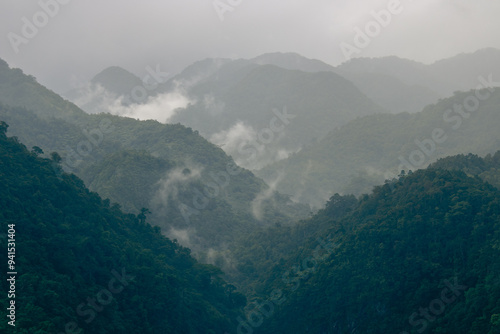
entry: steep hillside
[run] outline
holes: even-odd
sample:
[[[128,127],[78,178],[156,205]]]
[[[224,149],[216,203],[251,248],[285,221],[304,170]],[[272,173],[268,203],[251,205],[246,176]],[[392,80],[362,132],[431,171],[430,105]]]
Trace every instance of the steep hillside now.
[[[457,333],[494,334],[500,332],[500,262],[500,194],[498,190],[476,178],[467,177],[463,172],[430,169],[418,171],[393,183],[375,188],[373,194],[362,197],[354,208],[344,216],[330,218],[324,214],[305,222],[314,225],[320,222],[328,228],[296,247],[297,250],[275,264],[266,274],[267,287],[259,291],[259,298],[248,308],[246,319],[240,321],[240,328],[251,329],[256,333],[423,333]],[[270,252],[264,241],[261,253]],[[258,245],[262,238],[253,241]]]
[[[3,233],[10,231],[16,234],[12,237],[0,239],[1,249],[7,249],[7,239],[14,254],[10,277],[15,276],[15,284],[5,279],[0,283],[3,291],[12,291],[12,295],[2,294],[0,301],[3,306],[15,304],[15,333],[63,333],[84,331],[91,333],[219,333],[234,328],[238,310],[245,302],[245,298],[220,278],[221,273],[216,267],[198,264],[190,255],[190,250],[162,236],[159,228],[146,224],[144,215],[124,214],[117,205],[110,206],[110,200],[103,200],[95,193],[90,192],[76,176],[63,173],[59,164],[60,158],[56,153],[51,160],[38,157],[41,152],[35,149],[30,152],[14,138],[6,138],[7,125],[3,121],[0,125],[0,182],[3,194],[0,198],[0,218]],[[5,333],[12,331],[7,321],[1,321],[0,330]]]
[[[198,251],[214,247],[221,248],[227,246],[222,241],[233,240],[236,234],[245,233],[259,225],[265,225],[274,220],[285,222],[309,214],[307,207],[294,205],[289,199],[274,192],[261,180],[248,171],[238,168],[223,150],[208,142],[196,132],[179,124],[167,125],[154,121],[142,121],[107,114],[87,115],[72,105],[78,111],[76,117],[70,110],[67,115],[64,108],[68,103],[58,97],[51,100],[45,100],[45,89],[20,71],[9,68],[8,76],[18,75],[15,99],[4,100],[16,106],[23,105],[24,100],[32,100],[33,106],[46,104],[46,109],[60,110],[49,115],[40,110],[36,113],[20,107],[0,106],[0,119],[10,124],[10,131],[29,147],[38,146],[46,152],[58,151],[62,157],[63,168],[80,176],[91,190],[99,193],[122,205],[125,211],[137,214],[144,206],[152,211],[151,222],[164,228],[164,232],[172,236],[183,235],[182,242]],[[29,89],[25,89],[27,81]],[[38,95],[31,95],[35,91]]]
[[[0,59],[0,103],[27,108],[35,111],[37,115],[43,118],[59,118],[66,119],[78,117],[86,114],[72,103],[65,100],[52,91],[39,84],[33,76],[25,75],[21,69],[11,69],[4,60]]]

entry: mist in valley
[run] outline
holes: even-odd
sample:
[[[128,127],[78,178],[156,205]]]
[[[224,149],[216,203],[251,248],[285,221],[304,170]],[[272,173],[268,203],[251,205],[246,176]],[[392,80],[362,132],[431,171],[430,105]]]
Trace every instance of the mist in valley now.
[[[78,1],[42,0],[1,4],[0,95],[0,222],[7,277],[2,282],[4,313],[0,331],[7,333],[417,333],[500,333],[500,213],[500,42],[498,38],[500,3],[489,1],[344,1],[311,3],[297,0],[279,2],[215,0],[197,3],[172,1],[109,1],[99,4]]]

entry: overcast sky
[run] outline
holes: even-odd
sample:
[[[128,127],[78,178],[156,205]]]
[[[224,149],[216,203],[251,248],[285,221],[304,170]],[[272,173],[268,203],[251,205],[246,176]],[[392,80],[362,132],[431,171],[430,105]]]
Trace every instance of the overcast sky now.
[[[346,60],[340,46],[344,42],[354,46],[355,28],[373,28],[370,45],[358,49],[356,56],[373,57],[392,55],[428,63],[464,52],[472,52],[485,47],[500,48],[500,0],[402,0],[385,27],[373,25],[372,11],[386,10],[394,0],[219,0],[219,14],[214,7],[215,0],[60,0],[59,8],[48,6],[49,15],[43,14],[40,3],[53,4],[54,0],[29,1],[0,0],[0,57],[14,67],[22,68],[25,73],[34,75],[39,82],[60,93],[89,79],[107,66],[118,65],[142,77],[147,66],[155,67],[158,63],[162,70],[175,74],[193,62],[210,57],[248,58],[269,52],[294,52],[335,65]],[[25,27],[30,24],[39,24],[37,33]]]

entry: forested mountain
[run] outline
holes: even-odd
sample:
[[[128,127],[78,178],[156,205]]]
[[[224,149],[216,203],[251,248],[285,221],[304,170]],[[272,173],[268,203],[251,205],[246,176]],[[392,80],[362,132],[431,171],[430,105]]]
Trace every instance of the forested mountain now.
[[[162,236],[158,227],[153,227],[145,221],[145,215],[125,214],[115,205],[88,190],[79,178],[62,172],[58,154],[52,154],[50,159],[39,158],[40,150],[34,149],[30,152],[17,139],[6,137],[7,123],[0,122],[0,182],[2,189],[0,200],[0,219],[3,232],[13,227],[16,250],[14,263],[17,274],[15,284],[15,300],[3,293],[0,298],[2,306],[10,305],[10,301],[15,301],[15,333],[67,333],[71,332],[106,333],[222,333],[236,327],[235,320],[246,299],[221,279],[221,271],[213,266],[200,264],[190,256],[190,250]],[[9,333],[7,321],[1,321],[0,332]],[[4,278],[1,283],[2,291],[9,291],[9,282]],[[7,249],[7,237],[0,238],[1,249]]]
[[[322,138],[329,132],[359,117],[382,112],[419,112],[426,106],[448,97],[458,90],[470,90],[482,83],[477,81],[480,76],[496,78],[500,76],[496,69],[500,67],[500,51],[495,49],[484,49],[471,54],[463,54],[428,65],[396,57],[370,58],[356,58],[335,67],[318,60],[309,59],[294,53],[269,53],[250,59],[207,59],[195,63],[165,82],[155,82],[153,90],[145,89],[152,83],[143,83],[136,77],[122,69],[112,67],[97,75],[87,88],[79,91],[80,95],[67,95],[85,110],[93,113],[111,111],[120,115],[115,106],[150,103],[155,104],[150,98],[164,96],[164,101],[184,101],[165,115],[152,117],[171,123],[179,123],[191,127],[211,142],[219,146],[241,166],[254,170],[283,159]]]
[[[475,154],[470,153],[466,155],[463,154],[455,156],[445,157],[430,165],[429,168],[436,169],[457,170],[465,172],[468,176],[477,176],[486,182],[487,182],[500,189],[500,151],[498,151],[493,155],[489,154],[483,158],[482,158]]]
[[[482,73],[498,60],[497,50],[484,50],[471,55],[461,55],[429,66],[389,56],[378,60],[356,59],[337,68],[294,54],[266,54],[250,60],[208,59],[196,63],[148,92],[153,99],[173,91],[184,93],[191,103],[173,112],[170,121],[189,124],[164,124],[155,120],[141,121],[104,112],[89,114],[37,83],[36,79],[0,61],[0,183],[4,190],[0,200],[0,217],[5,231],[15,223],[17,241],[16,268],[19,272],[16,283],[17,333],[63,333],[83,331],[91,333],[374,333],[444,333],[500,334],[500,137],[500,93],[495,70]],[[145,83],[125,70],[112,66],[93,79],[96,96],[132,106],[124,97]],[[470,87],[477,90],[456,93],[414,113],[384,113],[381,105],[417,107],[454,87]],[[469,67],[446,79],[451,67]],[[240,166],[264,167],[254,173]],[[9,296],[2,295],[0,302],[7,305]],[[12,288],[4,279],[2,289]],[[387,95],[392,88],[399,96]],[[483,78],[473,77],[476,69]],[[3,248],[7,239],[0,235]]]
[[[244,264],[255,279],[246,318],[240,321],[240,328],[261,333],[420,333],[426,330],[430,333],[459,333],[492,334],[500,332],[500,263],[500,191],[476,177],[470,177],[461,171],[448,171],[435,167],[402,176],[388,184],[376,187],[371,195],[364,195],[357,201],[351,197],[333,196],[325,208],[312,218],[292,227],[275,227],[264,233],[256,234],[241,245]],[[483,158],[467,159],[469,170],[481,170],[486,166],[496,169],[500,167],[497,154]],[[465,160],[459,156],[448,160]],[[260,266],[265,261],[265,270]],[[253,246],[246,254],[245,249]]]
[[[279,195],[248,171],[237,167],[223,150],[208,142],[195,131],[179,124],[167,125],[154,121],[142,121],[107,114],[89,115],[45,88],[19,70],[11,69],[5,63],[1,68],[0,102],[9,104],[0,107],[0,119],[10,124],[10,133],[17,136],[27,147],[38,146],[45,152],[58,151],[62,157],[63,168],[81,177],[90,189],[120,204],[126,212],[139,213],[143,207],[152,210],[151,223],[162,226],[165,232],[198,251],[214,247],[226,247],[226,242],[239,234],[248,232],[257,226],[279,221],[286,223],[293,217],[303,217],[309,213],[308,207],[294,204],[285,196]],[[35,112],[22,107],[34,108]],[[65,106],[70,106],[67,114]]]
[[[276,187],[279,192],[292,195],[297,199],[321,206],[324,201],[336,192],[357,194],[369,193],[372,187],[399,174],[401,169],[412,170],[422,168],[444,156],[473,152],[480,155],[495,152],[500,145],[500,136],[497,125],[500,121],[500,90],[492,87],[479,92],[488,98],[477,103],[477,111],[463,104],[475,97],[476,91],[458,93],[451,98],[440,100],[437,104],[428,106],[421,112],[413,114],[403,113],[394,115],[382,114],[364,117],[353,121],[331,133],[319,142],[306,148],[286,159],[261,170],[256,174],[267,180],[274,180],[277,175],[282,175],[281,181]]]
[[[240,59],[223,65],[218,71],[194,86],[188,91],[191,99],[196,101],[172,117],[170,122],[179,122],[195,129],[211,141],[219,145],[241,165],[254,170],[298,150],[315,138],[320,138],[336,127],[340,126],[357,117],[382,112],[383,109],[368,99],[350,82],[332,72],[323,72],[311,73],[286,69],[272,65],[257,65]],[[179,77],[172,80],[183,80]]]
[[[37,116],[48,118],[55,118],[64,119],[75,118],[79,116],[85,115],[85,113],[72,103],[65,100],[52,91],[37,83],[36,78],[29,75],[25,75],[21,69],[11,68],[4,60],[0,59],[0,102],[4,104],[26,108],[34,111]]]
[[[184,108],[179,109],[168,119],[169,123],[180,123],[199,131],[201,135],[222,148],[241,166],[251,169],[258,169],[269,163],[282,159],[314,140],[326,135],[329,131],[358,117],[386,111],[364,96],[352,83],[331,71],[332,67],[316,60],[310,60],[295,54],[268,54],[250,60],[208,59],[195,63],[165,83],[161,83],[152,93],[158,95],[181,91],[191,102]]]

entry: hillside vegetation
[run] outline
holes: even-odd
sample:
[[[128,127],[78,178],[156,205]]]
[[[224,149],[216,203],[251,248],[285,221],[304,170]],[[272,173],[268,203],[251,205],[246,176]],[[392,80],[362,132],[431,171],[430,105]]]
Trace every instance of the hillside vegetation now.
[[[58,162],[61,158],[56,154],[52,155],[52,160],[40,158],[36,150],[30,152],[14,138],[6,138],[7,125],[3,121],[0,125],[0,183],[4,190],[0,200],[0,219],[3,232],[15,225],[16,250],[15,267],[18,274],[15,281],[16,333],[63,333],[83,331],[93,333],[219,333],[232,328],[235,317],[239,314],[238,308],[244,305],[246,299],[221,279],[221,271],[213,266],[200,264],[190,256],[190,250],[162,236],[158,227],[152,227],[142,215],[125,214],[115,205],[88,190],[76,176],[53,171],[61,168]],[[0,330],[7,333],[8,322],[1,321]],[[8,305],[7,294],[1,294],[1,305]],[[3,291],[9,291],[8,281],[4,279],[1,284]],[[2,249],[7,249],[7,238],[1,238]],[[191,322],[194,317],[198,322]]]

